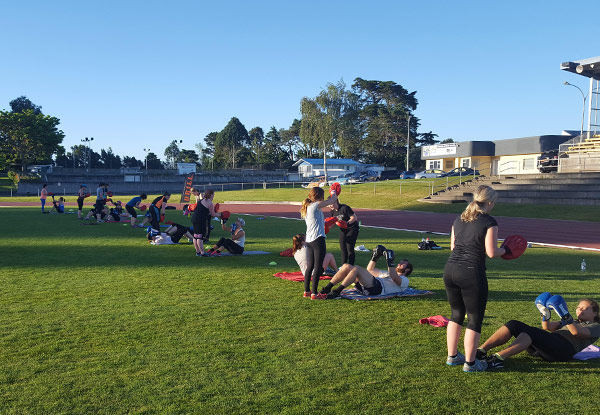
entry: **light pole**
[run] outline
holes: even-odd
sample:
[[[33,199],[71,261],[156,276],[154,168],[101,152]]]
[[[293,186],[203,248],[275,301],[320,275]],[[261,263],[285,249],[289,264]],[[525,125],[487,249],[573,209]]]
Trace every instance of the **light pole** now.
[[[408,173],[409,167],[409,150],[410,130],[410,124],[411,116],[409,113],[407,120],[407,133],[406,152],[406,170]]]
[[[146,175],[148,171],[147,159],[148,157],[148,154],[150,151],[149,147],[148,149],[144,148],[143,151],[146,153],[145,158],[145,163]]]
[[[577,86],[566,81],[565,80],[564,85],[576,87],[580,92],[582,96],[583,101],[582,114],[581,128],[580,137],[580,143],[581,143],[583,135],[584,126],[585,110],[585,105],[587,97],[586,96],[582,90]]]
[[[176,155],[174,152],[172,155],[172,161],[171,166],[172,164],[172,169],[175,169],[175,163]],[[178,144],[180,144],[184,141],[182,140],[175,140],[173,141],[177,147]],[[177,150],[178,151],[179,151],[178,147]]]
[[[81,142],[86,143],[87,147],[86,156],[86,170],[89,171],[89,168],[91,164],[90,161],[90,143],[95,139],[92,137],[88,138],[88,137],[83,138],[85,139],[81,139]]]

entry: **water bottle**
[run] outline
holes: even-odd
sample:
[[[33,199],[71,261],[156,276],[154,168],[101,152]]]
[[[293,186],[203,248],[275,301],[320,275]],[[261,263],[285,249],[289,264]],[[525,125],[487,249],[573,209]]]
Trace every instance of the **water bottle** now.
[[[581,263],[581,272],[586,272],[587,268],[587,265],[585,259],[583,259]]]
[[[421,241],[421,242],[425,242],[425,238],[423,237]]]

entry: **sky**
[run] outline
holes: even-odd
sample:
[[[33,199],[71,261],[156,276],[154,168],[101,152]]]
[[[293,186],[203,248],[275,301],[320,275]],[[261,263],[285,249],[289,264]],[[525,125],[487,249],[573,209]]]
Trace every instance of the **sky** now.
[[[587,93],[588,78],[559,70],[561,62],[600,56],[595,27],[587,17],[598,15],[600,3],[580,2],[569,5],[563,1],[376,1],[200,1],[0,1],[0,28],[3,36],[0,70],[0,110],[10,110],[9,101],[24,94],[47,114],[60,118],[66,150],[86,137],[94,137],[91,147],[95,152],[111,147],[114,153],[143,159],[147,148],[164,160],[164,149],[174,140],[183,140],[179,148],[192,149],[210,132],[222,130],[232,117],[237,117],[248,128],[288,128],[300,114],[300,99],[317,95],[328,84],[343,80],[349,89],[355,78],[395,82],[414,92],[419,103],[415,114],[420,120],[419,132],[434,132],[440,139],[469,140],[493,140],[559,133],[566,129],[579,130],[581,123],[582,97],[579,91],[562,83],[567,80]]]

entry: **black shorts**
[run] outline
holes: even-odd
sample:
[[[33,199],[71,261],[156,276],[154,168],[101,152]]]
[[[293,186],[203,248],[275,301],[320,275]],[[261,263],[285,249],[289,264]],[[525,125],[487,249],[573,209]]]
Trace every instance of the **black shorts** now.
[[[82,197],[78,197],[77,202],[78,206],[78,210],[82,210],[84,201],[84,198]]]
[[[130,206],[131,205],[126,205],[126,209],[129,214],[134,218],[137,218],[137,214],[134,207]]]
[[[520,333],[525,333],[531,338],[532,342],[528,352],[536,355],[548,361],[569,361],[576,352],[571,343],[561,335],[556,332],[551,332],[535,327],[530,326],[517,320],[511,320],[505,324],[515,339]]]
[[[367,288],[366,287],[362,290],[365,292],[365,295],[373,295],[371,296],[380,295],[381,293],[383,288],[381,283],[378,279],[374,277],[374,283],[373,287]]]

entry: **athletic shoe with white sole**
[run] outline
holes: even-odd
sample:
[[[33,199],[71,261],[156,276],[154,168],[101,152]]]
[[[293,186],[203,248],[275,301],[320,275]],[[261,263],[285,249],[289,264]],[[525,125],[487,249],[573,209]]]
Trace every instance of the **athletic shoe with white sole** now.
[[[308,292],[304,292],[303,295],[304,298],[309,298],[311,297],[311,293],[309,290]]]
[[[475,358],[475,362],[473,365],[469,365],[469,364],[465,362],[463,366],[463,372],[468,372],[466,373],[475,372],[482,372],[486,370],[488,366],[488,362],[476,359]]]
[[[314,294],[315,293],[311,294],[311,300],[325,300],[327,298],[327,294],[320,294],[322,293]]]
[[[446,362],[447,365],[452,366],[461,365],[465,363],[465,356],[460,352],[459,351],[455,357],[448,356]]]
[[[487,359],[488,370],[495,370],[504,369],[504,361],[500,359],[497,356],[493,355]]]

